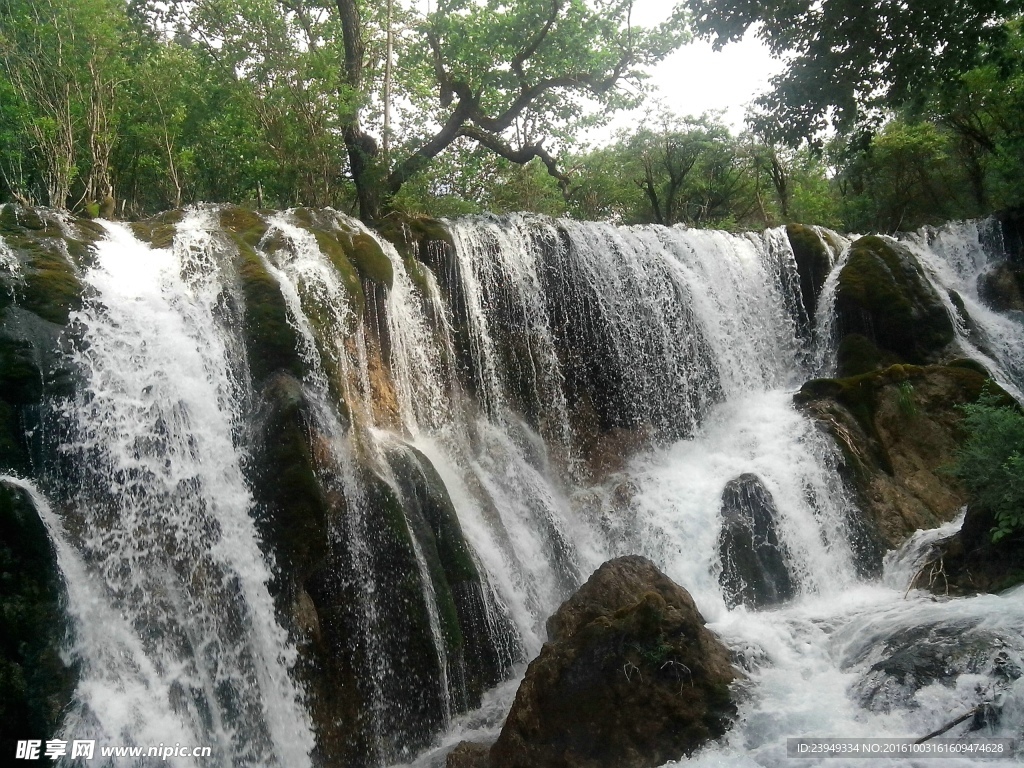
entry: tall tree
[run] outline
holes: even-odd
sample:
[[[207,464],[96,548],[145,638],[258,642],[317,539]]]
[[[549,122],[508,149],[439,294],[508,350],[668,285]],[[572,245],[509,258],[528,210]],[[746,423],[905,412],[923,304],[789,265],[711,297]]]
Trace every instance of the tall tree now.
[[[13,90],[27,110],[25,127],[41,171],[49,204],[59,207],[67,205],[76,181],[81,200],[98,201],[111,194],[110,160],[117,137],[116,121],[117,97],[125,79],[124,60],[127,20],[123,6],[112,0],[1,0],[0,5],[0,63]]]
[[[632,0],[589,2],[585,0],[523,0],[508,4],[470,0],[440,0],[436,10],[410,33],[420,44],[407,46],[406,64],[429,73],[431,87],[416,94],[429,118],[385,159],[378,140],[364,125],[365,99],[352,101],[343,119],[343,132],[362,219],[373,221],[386,211],[394,195],[435,157],[459,139],[468,139],[519,165],[538,158],[564,186],[568,180],[544,142],[580,128],[588,118],[582,100],[585,96],[604,112],[635,104],[642,89],[642,66],[656,62],[687,40],[684,14],[678,9],[668,22],[653,30],[631,25]],[[343,80],[352,94],[366,93],[368,61],[361,0],[336,0],[344,48]],[[432,104],[422,103],[429,94]]]

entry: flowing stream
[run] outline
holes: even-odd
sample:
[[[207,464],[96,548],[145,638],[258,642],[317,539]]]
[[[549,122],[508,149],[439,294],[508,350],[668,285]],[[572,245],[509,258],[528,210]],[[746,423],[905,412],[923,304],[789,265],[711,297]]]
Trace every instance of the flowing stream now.
[[[851,522],[858,513],[839,478],[837,448],[791,402],[798,386],[834,365],[832,302],[847,243],[833,237],[832,267],[814,318],[807,311],[785,230],[746,234],[557,221],[537,216],[477,217],[447,222],[454,248],[405,258],[387,242],[378,242],[394,276],[380,297],[362,283],[379,323],[371,334],[361,321],[355,292],[300,215],[282,212],[266,219],[266,233],[252,250],[281,293],[303,371],[300,386],[314,434],[318,483],[346,503],[328,534],[333,555],[351,575],[370,764],[432,766],[459,740],[494,738],[515,693],[517,678],[545,641],[544,621],[601,562],[623,553],[645,554],[688,591],[745,671],[737,726],[690,762],[708,766],[788,765],[786,736],[921,736],[980,703],[997,703],[1003,716],[981,733],[1018,736],[1024,720],[1024,590],[967,599],[939,600],[906,590],[931,542],[956,528],[920,534],[888,559],[883,580],[859,578]],[[238,246],[221,231],[214,208],[188,211],[168,249],[152,248],[111,222],[84,277],[88,298],[69,326],[68,357],[84,382],[72,399],[55,401],[51,429],[62,459],[40,482],[1,478],[29,492],[52,538],[67,587],[75,637],[68,652],[81,666],[81,679],[61,733],[116,744],[184,743],[214,746],[213,766],[311,766],[316,704],[296,680],[297,644],[276,613],[271,585],[278,566],[258,532],[247,467],[247,422],[256,408],[233,262]],[[432,675],[415,683],[430,689],[433,741],[394,736],[409,724],[396,645],[406,629],[386,626],[385,572],[375,562],[376,477],[393,497],[407,499],[397,457],[432,468],[454,510],[480,583],[481,631],[505,680],[467,711],[466,664],[452,649],[446,594],[432,559],[434,540],[407,504],[403,512]],[[1019,320],[987,308],[975,285],[998,249],[984,223],[949,226],[908,240],[954,317],[959,317],[948,291],[958,292],[974,325],[958,321],[958,343],[1018,395],[1024,382],[1024,344]],[[759,611],[730,606],[720,584],[718,548],[723,491],[731,481],[753,474],[771,495],[796,597],[781,607]],[[343,215],[327,211],[319,225],[337,232],[364,232]],[[905,675],[893,657],[925,659],[930,677]],[[0,268],[16,274],[17,261],[0,240]]]

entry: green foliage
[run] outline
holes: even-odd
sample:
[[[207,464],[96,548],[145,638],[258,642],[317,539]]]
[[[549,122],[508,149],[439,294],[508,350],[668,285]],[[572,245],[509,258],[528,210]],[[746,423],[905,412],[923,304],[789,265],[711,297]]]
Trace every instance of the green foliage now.
[[[970,435],[959,451],[953,473],[963,481],[968,491],[971,504],[992,515],[995,523],[991,538],[995,542],[1024,530],[1024,415],[1016,405],[1005,405],[1005,400],[986,390],[977,403],[963,406],[965,427]]]
[[[816,135],[831,122],[841,128],[875,124],[886,109],[920,102],[921,97],[944,87],[983,60],[996,60],[1007,39],[1002,23],[1019,15],[1024,8],[1020,0],[966,0],[959,2],[890,2],[883,0],[830,0],[820,3],[786,0],[694,0],[692,6],[696,29],[720,46],[741,37],[755,23],[758,35],[775,54],[789,56],[788,70],[773,80],[774,90],[759,100],[761,111],[758,123],[777,137],[786,136],[793,144]]]
[[[696,117],[660,116],[653,126],[644,126],[632,133],[620,132],[614,143],[577,158],[572,212],[581,218],[606,219],[628,223],[655,223],[731,229],[758,228],[801,219],[836,225],[838,205],[827,180],[825,164],[807,147],[796,150],[770,144],[749,132],[735,137],[715,113]]]
[[[968,188],[961,163],[956,159],[952,136],[934,123],[893,119],[861,150],[847,149],[844,166],[837,180],[842,192],[842,209],[844,222],[849,230],[890,232],[915,229],[924,224],[937,224],[966,212],[969,201],[962,197],[962,191]]]
[[[915,397],[915,390],[913,384],[909,381],[903,381],[897,387],[897,407],[901,415],[909,419],[915,418],[918,414],[918,409]]]

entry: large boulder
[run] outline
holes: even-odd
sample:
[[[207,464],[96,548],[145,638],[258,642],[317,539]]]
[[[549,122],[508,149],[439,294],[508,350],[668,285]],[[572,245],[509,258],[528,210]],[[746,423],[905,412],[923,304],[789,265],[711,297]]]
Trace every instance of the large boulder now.
[[[985,273],[979,277],[978,285],[979,295],[994,309],[1004,312],[1024,312],[1024,266],[1006,261],[1002,261],[995,264]]]
[[[723,526],[719,539],[719,554],[722,565],[720,581],[727,604],[731,607],[741,604],[751,608],[766,607],[784,602],[792,597],[795,591],[795,586],[786,564],[787,552],[779,540],[776,523],[777,509],[771,494],[756,475],[744,474],[728,483],[722,495]]]
[[[819,299],[826,280],[834,264],[833,252],[838,250],[839,242],[826,242],[825,238],[832,234],[819,228],[798,224],[787,224],[786,231],[794,256],[800,280],[801,294],[809,320],[813,325]]]
[[[730,664],[728,651],[708,630],[690,595],[643,557],[629,556],[607,562],[548,620],[549,641],[529,667],[501,733],[489,756],[492,768],[595,768],[602,766],[621,768],[653,767],[689,754],[725,732],[736,712],[729,686],[739,675]]]
[[[914,530],[932,528],[953,519],[967,500],[962,483],[946,471],[953,463],[956,452],[963,439],[961,405],[976,401],[989,378],[978,366],[966,361],[960,364],[943,366],[894,365],[884,370],[843,379],[812,380],[803,386],[795,399],[835,440],[843,454],[842,471],[855,493],[863,518],[859,521],[861,554],[873,571],[879,569],[883,552],[900,546]]]
[[[918,364],[938,362],[955,337],[954,326],[943,302],[926,278],[923,269],[911,251],[903,245],[879,236],[868,236],[855,241],[851,247],[849,257],[839,276],[836,298],[836,314],[840,335],[858,334],[868,339],[885,354],[894,355],[902,361]],[[860,371],[845,370],[840,373],[855,373]]]

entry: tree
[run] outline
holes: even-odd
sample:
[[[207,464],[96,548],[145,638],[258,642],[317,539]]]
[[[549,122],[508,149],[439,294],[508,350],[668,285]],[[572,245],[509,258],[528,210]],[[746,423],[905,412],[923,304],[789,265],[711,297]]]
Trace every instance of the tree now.
[[[687,39],[683,14],[678,9],[669,21],[654,30],[635,27],[630,22],[632,0],[591,3],[581,0],[525,0],[507,5],[471,0],[440,0],[437,9],[410,32],[420,44],[406,46],[405,66],[429,74],[430,89],[406,94],[423,104],[423,113],[430,117],[386,158],[377,139],[364,126],[365,97],[368,63],[361,3],[357,0],[336,0],[344,48],[343,82],[356,97],[343,117],[343,133],[362,218],[372,222],[387,210],[394,195],[435,157],[459,139],[469,139],[516,165],[539,159],[565,189],[569,181],[544,142],[571,134],[587,123],[589,117],[579,97],[585,96],[606,112],[637,103],[643,77],[640,67],[660,60]],[[630,83],[632,91],[623,90],[622,83]]]
[[[30,140],[50,205],[65,207],[77,181],[81,192],[79,201],[99,201],[111,195],[110,159],[117,139],[116,124],[117,98],[125,80],[123,47],[126,37],[127,18],[122,7],[113,0],[32,0],[1,0],[0,5],[0,60],[8,83],[27,110],[23,127]]]
[[[1004,23],[1024,12],[1024,0],[905,0],[901,3],[887,0],[693,0],[696,31],[712,39],[717,48],[740,37],[757,23],[757,34],[776,55],[791,55],[787,71],[773,80],[774,90],[760,99],[760,125],[795,143],[818,134],[831,122],[841,128],[877,124],[883,115],[883,108],[912,103],[946,85],[1002,48],[1007,35]]]

